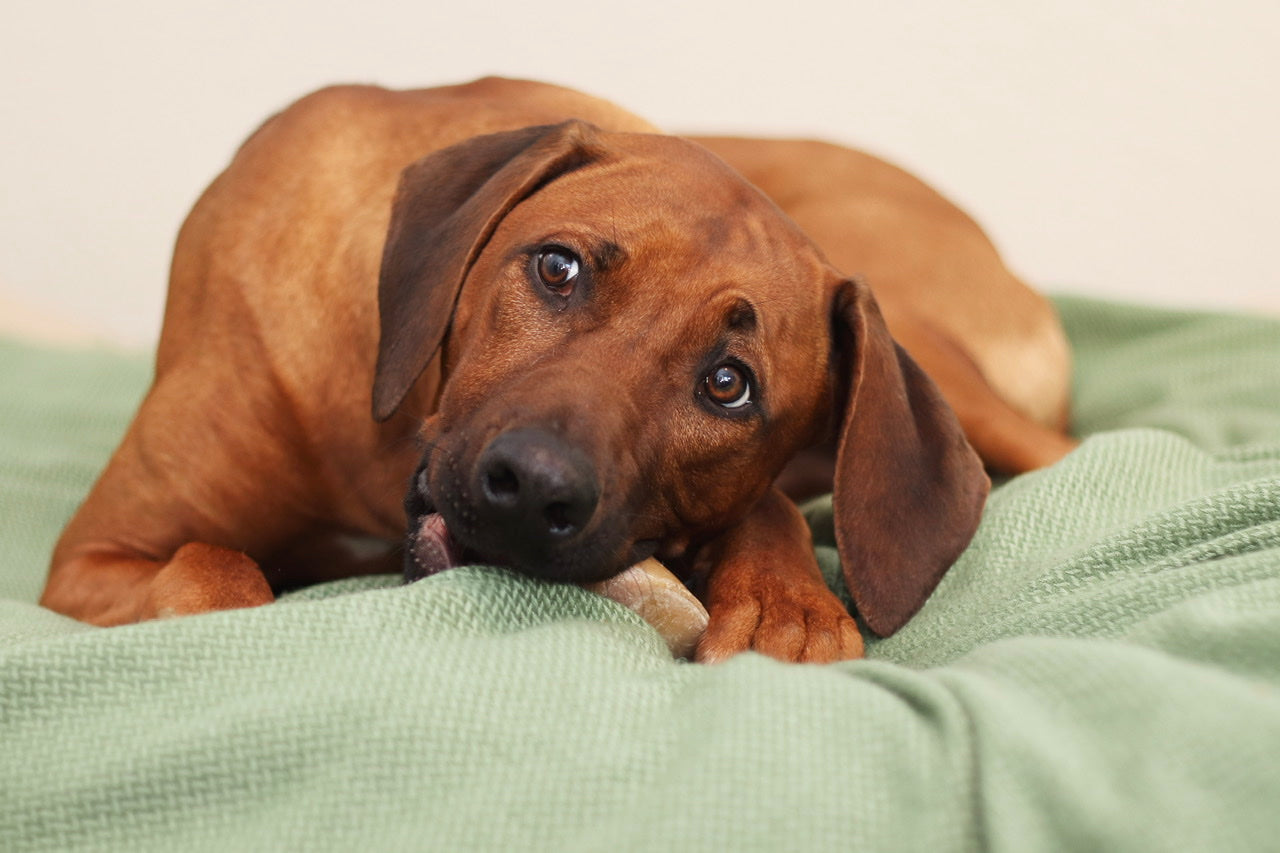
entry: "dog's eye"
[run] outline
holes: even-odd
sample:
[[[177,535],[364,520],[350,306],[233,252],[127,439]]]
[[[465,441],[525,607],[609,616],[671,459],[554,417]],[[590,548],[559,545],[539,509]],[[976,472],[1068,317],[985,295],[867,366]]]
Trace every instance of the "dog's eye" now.
[[[751,382],[743,369],[733,364],[722,364],[715,368],[704,380],[706,394],[713,402],[727,409],[740,409],[750,403],[752,398]]]
[[[568,295],[572,290],[580,272],[580,262],[577,256],[569,250],[561,247],[551,246],[540,250],[535,259],[535,269],[541,283],[554,292],[561,295]]]

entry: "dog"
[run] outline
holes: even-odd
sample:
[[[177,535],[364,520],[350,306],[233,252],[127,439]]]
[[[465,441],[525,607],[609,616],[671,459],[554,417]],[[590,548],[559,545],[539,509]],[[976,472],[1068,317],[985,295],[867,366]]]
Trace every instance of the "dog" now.
[[[875,635],[891,635],[917,611],[977,529],[993,469],[1016,472],[1050,464],[1066,453],[1070,352],[1051,305],[1010,273],[976,223],[918,180],[875,157],[820,142],[674,137],[606,101],[544,83],[489,78],[463,85],[404,92],[359,85],[327,88],[297,101],[254,132],[195,205],[177,238],[153,384],[116,452],[56,545],[42,604],[99,626],[269,603],[279,589],[386,568],[402,558],[410,577],[477,560],[552,581],[596,582],[654,555],[700,592],[711,618],[695,659],[713,662],[750,649],[784,660],[827,661],[861,656],[863,639],[853,618],[824,584],[796,498],[832,489],[839,556],[859,617]],[[356,555],[350,536],[404,543],[403,550]]]

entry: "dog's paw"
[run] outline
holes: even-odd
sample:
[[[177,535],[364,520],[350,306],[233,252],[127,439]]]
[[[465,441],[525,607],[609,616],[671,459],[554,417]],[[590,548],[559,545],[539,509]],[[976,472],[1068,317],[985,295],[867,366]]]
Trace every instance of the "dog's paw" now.
[[[151,579],[140,619],[153,619],[262,605],[274,601],[274,594],[256,562],[244,554],[230,549],[199,543],[188,543],[177,550],[168,563]]]
[[[824,588],[790,589],[782,582],[771,582],[767,575],[754,577],[755,583],[729,594],[718,595],[709,609],[710,622],[696,650],[695,660],[704,663],[720,662],[740,652],[752,650],[784,661],[822,663],[863,657],[863,640],[855,622],[835,596]]]

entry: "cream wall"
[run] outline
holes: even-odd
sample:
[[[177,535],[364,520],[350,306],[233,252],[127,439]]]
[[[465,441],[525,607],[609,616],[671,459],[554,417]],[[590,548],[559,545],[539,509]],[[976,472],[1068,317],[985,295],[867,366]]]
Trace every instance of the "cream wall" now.
[[[1280,4],[1272,0],[1161,2],[885,2],[793,0],[762,6],[743,3],[488,0],[435,2],[261,0],[256,2],[6,0],[0,18],[0,304],[94,330],[116,341],[147,344],[157,333],[171,241],[187,208],[245,135],[267,114],[309,89],[337,80],[425,86],[493,73],[544,78],[602,94],[672,129],[816,135],[868,148],[912,168],[942,188],[985,224],[1017,271],[1046,288],[1176,304],[1280,308],[1280,166]]]

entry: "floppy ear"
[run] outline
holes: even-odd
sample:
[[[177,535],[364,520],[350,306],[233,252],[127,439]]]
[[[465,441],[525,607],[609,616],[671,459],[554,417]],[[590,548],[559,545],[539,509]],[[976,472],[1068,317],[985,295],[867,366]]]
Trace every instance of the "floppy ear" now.
[[[859,281],[840,283],[832,307],[837,350],[843,356],[845,376],[843,423],[840,428],[834,485],[834,509],[837,544],[846,583],[864,621],[879,636],[890,636],[917,612],[975,533],[990,484],[979,457],[966,440],[955,417],[933,383],[891,337],[869,288]]]
[[[472,264],[505,214],[548,181],[591,161],[598,152],[595,127],[575,119],[563,123],[479,136],[431,154],[407,167],[400,175],[382,260],[378,294],[380,341],[373,390],[373,417],[380,422],[391,416],[439,348],[451,322],[460,289]]]

